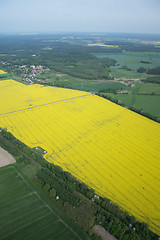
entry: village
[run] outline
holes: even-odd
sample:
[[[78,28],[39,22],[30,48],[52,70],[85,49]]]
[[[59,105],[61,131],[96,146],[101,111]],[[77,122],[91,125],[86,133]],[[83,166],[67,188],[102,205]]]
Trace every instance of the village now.
[[[32,84],[36,81],[40,82],[44,82],[35,75],[43,73],[46,71],[50,71],[51,70],[47,67],[40,65],[14,65],[8,62],[4,61],[0,61],[0,66],[5,66],[6,69],[8,73],[16,75],[14,76],[17,77],[21,77],[22,81],[23,81],[29,84]]]
[[[39,81],[39,82],[43,80],[37,78],[36,75],[38,73],[42,73],[46,71],[50,71],[50,70],[47,66],[47,68],[41,65],[36,65],[38,66],[32,65],[30,65],[30,67],[25,66],[27,65],[23,65],[18,67],[23,70],[21,75],[23,80],[31,84],[35,83],[34,82],[33,80]]]

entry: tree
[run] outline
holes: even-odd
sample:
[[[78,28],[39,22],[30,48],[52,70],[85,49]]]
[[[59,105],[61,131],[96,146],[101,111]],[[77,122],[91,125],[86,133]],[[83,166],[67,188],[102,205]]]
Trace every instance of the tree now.
[[[137,69],[138,74],[139,73],[143,73],[147,71],[147,69],[143,67],[141,67]]]
[[[43,191],[48,194],[49,192],[49,190],[51,187],[47,182],[43,187]]]
[[[51,199],[55,199],[56,195],[56,190],[52,188],[49,192],[49,196]]]

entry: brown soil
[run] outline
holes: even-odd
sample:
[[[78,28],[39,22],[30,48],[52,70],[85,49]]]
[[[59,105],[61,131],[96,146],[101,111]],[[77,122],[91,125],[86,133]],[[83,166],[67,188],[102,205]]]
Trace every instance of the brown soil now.
[[[114,80],[99,80],[98,83],[109,82],[117,82]]]
[[[2,148],[0,146],[0,167],[2,167],[15,162],[15,159],[10,155],[12,154],[10,154]]]
[[[127,86],[131,83],[124,82],[126,81],[118,81],[121,83]]]
[[[28,160],[29,158],[34,164],[40,168],[43,168],[41,165],[34,160],[32,159],[25,153],[12,143],[7,139],[0,134],[0,138],[1,138],[8,142],[11,146],[15,148],[19,151],[20,151],[21,154],[26,156]],[[0,167],[7,165],[12,163],[13,162],[6,164],[2,165],[2,163],[5,161],[3,160],[1,162],[1,155],[3,159],[3,156],[1,153],[1,150],[0,151]],[[11,155],[12,154],[10,154],[2,148],[0,146],[0,149],[2,149],[4,151],[8,154],[7,157],[9,154],[14,160],[15,163],[16,161],[15,160]]]
[[[119,80],[126,81],[140,81],[140,79],[138,78],[132,78],[134,79],[128,78],[123,77],[121,78],[116,78],[113,80],[117,81],[121,81]]]
[[[66,76],[68,74],[64,74],[58,73],[55,75],[61,77],[62,76]]]
[[[111,82],[119,82],[127,86],[131,84],[132,83],[134,82],[132,81],[140,81],[140,79],[132,79],[120,78],[116,78],[113,80],[99,80],[98,83]],[[136,86],[133,84],[132,84],[132,85]]]
[[[109,234],[102,226],[98,225],[97,225],[93,227],[93,231],[104,240],[116,240],[116,238]]]

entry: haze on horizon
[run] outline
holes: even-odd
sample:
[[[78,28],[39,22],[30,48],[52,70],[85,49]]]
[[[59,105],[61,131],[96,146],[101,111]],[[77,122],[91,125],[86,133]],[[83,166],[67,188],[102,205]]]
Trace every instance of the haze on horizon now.
[[[29,33],[33,32],[37,33],[58,32],[102,32],[143,33],[160,34],[160,29],[159,25],[160,21],[160,0],[136,0],[132,1],[124,0],[81,0],[77,1],[73,0],[11,0],[2,0],[0,6],[1,10],[0,19],[0,33]]]

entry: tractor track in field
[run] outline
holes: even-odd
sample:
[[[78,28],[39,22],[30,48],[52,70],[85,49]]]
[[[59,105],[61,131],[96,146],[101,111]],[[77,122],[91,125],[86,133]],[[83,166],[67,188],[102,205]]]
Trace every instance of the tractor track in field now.
[[[66,99],[62,100],[60,100],[49,103],[38,105],[31,107],[26,108],[14,111],[6,113],[0,114],[0,118],[2,116],[4,116],[20,112],[33,109],[41,107],[50,105],[63,102],[72,100],[81,98],[91,96],[95,94],[91,93],[89,94],[88,94],[76,97]]]

